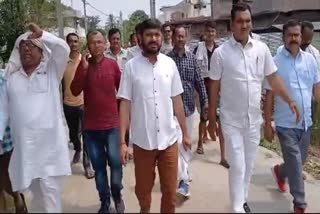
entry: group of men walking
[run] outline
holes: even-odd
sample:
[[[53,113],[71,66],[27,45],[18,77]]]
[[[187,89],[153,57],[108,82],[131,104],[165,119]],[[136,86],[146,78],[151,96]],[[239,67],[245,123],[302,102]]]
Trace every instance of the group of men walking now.
[[[301,45],[301,32],[312,30],[310,26],[291,20],[283,26],[283,45],[273,60],[267,45],[251,37],[252,23],[250,6],[240,3],[233,6],[231,13],[231,25],[232,37],[218,47],[214,41],[216,30],[213,21],[205,24],[205,41],[200,43],[194,51],[186,47],[187,33],[183,26],[177,26],[173,29],[168,25],[161,26],[159,21],[150,19],[138,24],[130,39],[138,44],[126,50],[121,48],[121,32],[117,29],[111,29],[108,34],[111,47],[106,50],[106,40],[103,34],[97,30],[87,33],[87,50],[80,54],[79,37],[74,33],[67,35],[66,42],[44,31],[35,24],[30,24],[30,31],[18,38],[1,81],[0,106],[0,118],[1,168],[4,163],[9,164],[9,173],[1,173],[1,185],[6,184],[6,190],[15,197],[17,212],[27,212],[22,192],[29,189],[33,194],[33,210],[47,212],[62,212],[61,199],[61,177],[71,174],[68,147],[68,138],[65,124],[64,115],[69,129],[69,137],[74,146],[75,152],[72,162],[79,163],[83,149],[83,165],[87,179],[94,177],[101,204],[98,213],[109,213],[112,199],[117,213],[125,212],[125,204],[121,193],[122,187],[123,167],[132,153],[135,169],[135,193],[139,202],[141,213],[150,212],[152,190],[155,179],[155,168],[158,168],[162,195],[160,212],[165,213],[175,213],[176,194],[188,197],[191,178],[188,166],[190,158],[196,106],[200,112],[199,137],[196,153],[204,154],[203,144],[208,133],[213,140],[219,137],[221,152],[221,165],[229,170],[229,188],[232,211],[241,213],[250,212],[248,190],[260,139],[260,128],[263,121],[260,105],[262,88],[267,90],[265,109],[265,136],[270,141],[273,137],[271,122],[273,116],[285,163],[273,167],[272,171],[280,191],[287,191],[286,178],[288,178],[295,213],[305,213],[306,205],[302,169],[303,163],[306,159],[312,123],[311,112],[311,100],[320,100],[319,58],[317,50],[310,45],[311,39]],[[9,130],[14,147],[8,148]],[[61,104],[60,83],[62,83],[63,105]],[[12,153],[11,161],[2,155]],[[107,174],[107,163],[110,168],[110,183]],[[308,47],[316,54],[307,54]],[[198,105],[196,101],[194,93],[198,94]]]

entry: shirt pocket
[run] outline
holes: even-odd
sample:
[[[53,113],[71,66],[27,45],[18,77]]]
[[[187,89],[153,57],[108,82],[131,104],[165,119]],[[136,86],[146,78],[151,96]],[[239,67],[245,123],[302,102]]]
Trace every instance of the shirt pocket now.
[[[257,55],[249,57],[249,65],[250,74],[252,79],[258,81],[262,81],[264,78],[264,60],[262,56]]]
[[[290,80],[290,86],[295,89],[301,89],[305,90],[311,88],[312,88],[313,84],[313,77],[310,71],[306,69],[302,69],[302,68],[300,69],[295,69],[292,74]]]
[[[33,92],[40,93],[44,93],[48,92],[49,85],[49,81],[48,72],[44,71],[40,72],[36,72],[36,73],[32,79],[31,82],[31,89]]]

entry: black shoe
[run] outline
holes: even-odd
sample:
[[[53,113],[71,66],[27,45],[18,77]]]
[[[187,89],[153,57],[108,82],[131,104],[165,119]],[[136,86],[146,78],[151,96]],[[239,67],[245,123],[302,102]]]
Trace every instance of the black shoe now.
[[[106,204],[102,204],[99,210],[98,209],[98,214],[106,214],[110,213],[110,206]]]
[[[248,204],[247,203],[246,201],[243,205],[243,207],[246,213],[251,213],[251,210]]]
[[[80,151],[76,151],[73,158],[73,164],[75,164],[79,163],[80,159],[80,156],[81,152]]]
[[[115,208],[118,214],[119,213],[124,213],[125,209],[125,205],[123,200],[121,199],[120,201],[115,203]]]

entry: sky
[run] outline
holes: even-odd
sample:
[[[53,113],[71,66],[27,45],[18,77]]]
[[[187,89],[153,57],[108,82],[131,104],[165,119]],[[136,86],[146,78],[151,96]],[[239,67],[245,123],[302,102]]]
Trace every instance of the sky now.
[[[86,0],[89,4],[105,13],[106,15],[111,13],[116,16],[119,16],[120,11],[122,11],[124,19],[128,18],[130,14],[139,9],[144,11],[148,14],[150,14],[150,0]],[[169,6],[174,5],[182,1],[180,0],[156,0],[156,6],[157,10],[156,11],[157,17],[160,13],[160,8],[163,6]],[[82,0],[61,0],[66,5],[71,6],[71,2],[73,2],[73,8],[79,10],[83,13],[83,5]],[[91,16],[92,15],[99,15],[102,20],[101,24],[103,25],[106,20],[107,20],[106,16],[92,8],[92,7],[88,5],[87,8],[87,15]]]

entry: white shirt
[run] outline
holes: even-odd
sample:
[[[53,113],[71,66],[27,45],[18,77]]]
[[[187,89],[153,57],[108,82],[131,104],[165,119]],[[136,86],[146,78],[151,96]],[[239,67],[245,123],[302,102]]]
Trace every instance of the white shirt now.
[[[221,122],[240,128],[248,127],[249,125],[262,124],[262,119],[260,105],[262,84],[265,77],[270,75],[277,70],[270,52],[268,48],[264,43],[249,37],[249,41],[244,48],[240,43],[236,42],[233,36],[214,51],[211,61],[210,79],[215,80],[221,80],[220,97],[220,112]]]
[[[174,119],[173,103],[171,98],[183,93],[183,89],[178,70],[174,61],[170,58],[162,54],[158,54],[157,61],[154,65],[149,62],[148,59],[141,54],[128,62],[125,66],[125,70],[121,78],[118,97],[132,101],[131,102],[131,113],[130,117],[131,121],[131,137],[130,141],[140,147],[146,150],[152,150],[156,149],[160,150],[164,150],[173,144],[177,141],[177,134],[176,123]]]
[[[140,55],[142,52],[141,48],[137,45],[133,47],[127,49],[128,53],[127,54],[127,61],[128,61],[136,56]]]
[[[67,175],[71,174],[68,145],[68,137],[64,121],[62,105],[59,88],[63,74],[69,58],[69,48],[65,41],[47,32],[43,32],[42,40],[45,47],[43,60],[33,73],[28,77],[21,66],[18,45],[22,38],[26,39],[29,33],[24,34],[18,38],[6,69],[6,86],[4,90],[3,96],[0,96],[0,115],[4,115],[0,119],[0,139],[3,139],[3,131],[9,122],[11,129],[11,133],[14,144],[14,148],[9,167],[9,172],[13,190],[16,191],[21,191],[29,187],[33,179]]]
[[[121,48],[121,51],[116,55],[113,54],[110,48],[106,50],[105,55],[108,58],[115,60],[117,63],[121,72],[123,72],[124,68],[125,63],[126,65],[127,59],[127,50]]]
[[[169,42],[171,43],[165,43],[167,42],[163,41],[161,47],[160,52],[167,55],[173,48],[171,41]]]
[[[310,44],[306,49],[305,51],[311,54],[312,54],[312,55],[315,59],[317,63],[318,68],[320,71],[320,55],[319,50],[312,45]],[[279,46],[276,53],[279,54],[284,47],[284,45],[280,45],[282,46]]]

